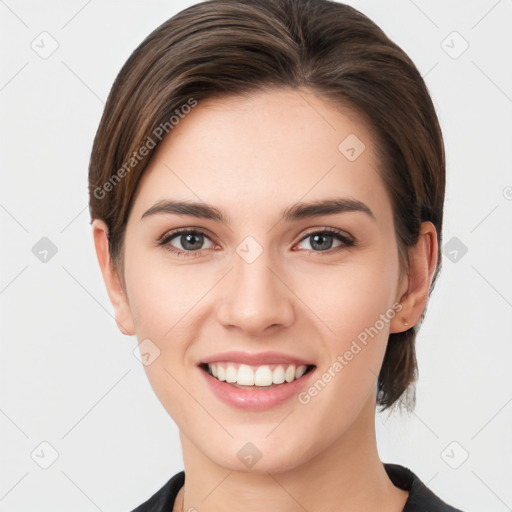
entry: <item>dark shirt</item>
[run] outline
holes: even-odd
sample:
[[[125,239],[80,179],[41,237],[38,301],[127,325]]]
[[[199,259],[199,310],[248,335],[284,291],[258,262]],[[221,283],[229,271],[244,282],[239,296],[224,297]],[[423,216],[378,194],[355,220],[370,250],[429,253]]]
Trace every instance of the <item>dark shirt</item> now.
[[[395,486],[410,493],[402,512],[463,512],[452,507],[444,502],[422,483],[416,475],[408,469],[399,465],[385,463],[384,467],[390,479]],[[175,475],[160,489],[150,498],[145,502],[131,512],[171,512],[178,492],[184,484],[186,474],[182,471]]]

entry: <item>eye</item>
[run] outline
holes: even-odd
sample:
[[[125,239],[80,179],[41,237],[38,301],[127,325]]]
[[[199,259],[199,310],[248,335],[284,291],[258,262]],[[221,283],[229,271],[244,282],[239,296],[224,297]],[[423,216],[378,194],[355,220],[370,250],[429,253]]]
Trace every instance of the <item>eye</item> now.
[[[203,250],[210,249],[215,245],[211,240],[208,235],[201,230],[189,228],[182,228],[165,234],[158,240],[158,244],[178,256],[193,257],[201,255]],[[306,252],[319,254],[324,253],[331,254],[346,247],[350,247],[355,245],[355,241],[344,233],[333,228],[324,228],[320,230],[312,231],[302,238],[299,245],[308,240],[311,249],[305,248]],[[208,247],[203,247],[205,241],[209,241]],[[339,244],[333,247],[333,242],[337,240]]]
[[[181,229],[165,234],[158,242],[159,245],[163,246],[168,250],[180,256],[196,256],[200,255],[202,250],[210,248],[214,245],[206,234],[200,230],[194,229]],[[205,239],[210,241],[210,245],[207,247],[203,247]],[[170,242],[176,239],[177,247]]]
[[[311,232],[304,237],[299,244],[308,241],[311,249],[305,248],[309,252],[314,252],[318,253],[327,252],[331,253],[344,248],[354,246],[355,244],[354,240],[341,232],[332,228],[324,228],[324,229]],[[338,240],[340,243],[333,248],[333,241]],[[332,252],[331,249],[335,249]]]

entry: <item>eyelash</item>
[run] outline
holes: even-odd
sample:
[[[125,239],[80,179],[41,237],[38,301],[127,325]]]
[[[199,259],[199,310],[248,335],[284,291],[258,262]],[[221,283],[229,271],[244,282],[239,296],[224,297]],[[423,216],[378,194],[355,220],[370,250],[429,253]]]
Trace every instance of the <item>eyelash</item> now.
[[[157,244],[177,256],[184,257],[194,257],[201,256],[204,250],[186,251],[172,247],[169,243],[170,241],[179,235],[188,234],[201,234],[208,238],[211,238],[207,235],[208,234],[200,229],[182,228],[165,234],[157,240]],[[299,240],[298,244],[313,235],[318,234],[327,234],[332,235],[343,244],[337,247],[323,251],[308,250],[304,250],[308,255],[312,254],[319,255],[331,255],[345,248],[355,246],[356,242],[341,232],[333,228],[325,227],[326,228],[317,229],[309,232]]]

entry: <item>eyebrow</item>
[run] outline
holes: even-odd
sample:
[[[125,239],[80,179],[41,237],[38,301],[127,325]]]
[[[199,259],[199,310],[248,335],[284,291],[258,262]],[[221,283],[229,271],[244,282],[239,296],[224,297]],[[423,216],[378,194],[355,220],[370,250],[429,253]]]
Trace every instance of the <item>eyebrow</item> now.
[[[350,198],[336,198],[298,203],[286,209],[282,212],[280,220],[289,222],[324,215],[331,215],[348,212],[361,212],[367,214],[372,220],[376,221],[375,215],[367,205],[358,200]],[[212,220],[224,223],[228,223],[228,216],[222,213],[222,211],[215,207],[206,203],[200,202],[165,200],[161,200],[151,207],[142,215],[141,220],[147,217],[159,214],[165,214],[186,215],[198,218]]]

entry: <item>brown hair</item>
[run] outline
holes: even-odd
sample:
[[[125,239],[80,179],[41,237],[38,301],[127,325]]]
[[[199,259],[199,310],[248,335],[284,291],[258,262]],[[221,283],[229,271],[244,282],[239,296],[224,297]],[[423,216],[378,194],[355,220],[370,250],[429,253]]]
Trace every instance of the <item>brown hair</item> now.
[[[93,145],[89,170],[90,217],[103,219],[108,226],[109,246],[116,270],[123,276],[122,251],[125,228],[137,185],[163,135],[171,132],[174,120],[203,99],[215,96],[239,95],[262,89],[306,87],[333,104],[350,109],[362,117],[373,134],[380,165],[379,171],[391,198],[402,273],[409,265],[407,248],[417,243],[421,221],[431,221],[438,231],[438,262],[431,284],[431,292],[441,266],[441,236],[445,182],[445,154],[440,126],[426,85],[412,61],[374,22],[351,6],[328,0],[208,0],[181,11],[152,32],[131,55],[117,76],[110,92]],[[414,381],[418,378],[414,339],[425,315],[426,307],[418,324],[403,332],[390,334],[378,382],[377,402],[384,410],[394,404],[408,390],[407,407],[414,404]]]

